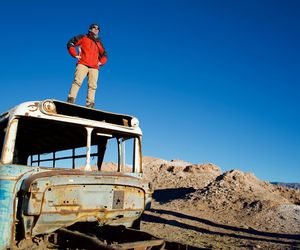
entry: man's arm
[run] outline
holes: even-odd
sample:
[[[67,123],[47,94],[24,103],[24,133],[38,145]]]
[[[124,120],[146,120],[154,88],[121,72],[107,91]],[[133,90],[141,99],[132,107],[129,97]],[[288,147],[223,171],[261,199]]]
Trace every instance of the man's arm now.
[[[76,57],[78,60],[79,58],[77,57],[81,57],[77,54],[76,47],[77,45],[78,47],[81,43],[81,39],[85,36],[83,35],[79,35],[77,36],[76,36],[69,40],[67,44],[67,48],[71,56]]]
[[[99,41],[100,46],[98,46],[99,48],[99,65],[104,65],[107,61],[108,57],[107,59],[107,54],[105,49],[101,41]]]

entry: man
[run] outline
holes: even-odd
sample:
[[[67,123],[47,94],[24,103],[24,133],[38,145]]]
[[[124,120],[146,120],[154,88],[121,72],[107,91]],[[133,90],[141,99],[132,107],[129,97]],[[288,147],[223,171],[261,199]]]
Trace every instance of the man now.
[[[70,40],[67,44],[68,51],[73,57],[77,59],[77,62],[74,79],[70,90],[68,96],[67,102],[71,103],[75,103],[76,97],[84,79],[88,75],[88,92],[86,100],[86,106],[94,109],[95,101],[95,96],[99,71],[99,67],[103,65],[107,62],[107,57],[106,52],[98,35],[100,31],[99,25],[95,24],[90,25],[88,33],[85,35],[80,35],[76,36]],[[78,50],[75,49],[78,48]]]

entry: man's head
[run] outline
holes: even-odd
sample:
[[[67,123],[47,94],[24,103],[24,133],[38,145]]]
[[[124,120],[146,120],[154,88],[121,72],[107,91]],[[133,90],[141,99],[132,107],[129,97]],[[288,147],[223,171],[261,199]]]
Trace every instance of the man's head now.
[[[89,27],[89,32],[91,32],[96,36],[97,36],[100,30],[100,28],[98,24],[91,24]]]

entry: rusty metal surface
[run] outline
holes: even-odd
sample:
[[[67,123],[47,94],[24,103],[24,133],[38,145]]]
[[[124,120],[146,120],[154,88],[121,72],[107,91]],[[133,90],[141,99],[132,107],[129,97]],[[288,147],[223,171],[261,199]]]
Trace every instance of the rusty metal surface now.
[[[69,182],[84,183],[88,184],[97,183],[112,184],[117,183],[121,185],[141,186],[147,191],[146,189],[150,189],[147,182],[142,181],[141,179],[131,173],[126,174],[118,172],[99,172],[101,171],[88,172],[77,169],[68,169],[70,170],[63,169],[39,168],[40,172],[30,176],[25,180],[22,186],[25,191],[36,179],[47,179],[52,182],[58,184],[66,181],[61,178],[55,178],[58,177],[65,177]],[[28,168],[33,169],[32,166]]]
[[[124,191],[122,190],[114,190],[113,195],[113,199],[112,208],[115,209],[123,209],[124,205]]]
[[[51,232],[61,227],[69,225],[81,221],[98,221],[103,224],[117,224],[129,226],[140,216],[145,207],[146,194],[141,181],[136,178],[128,176],[111,176],[107,173],[100,178],[101,175],[63,175],[53,174],[57,171],[50,171],[46,173],[40,173],[33,175],[24,182],[22,188],[23,192],[30,194],[24,197],[24,204],[28,204],[23,207],[24,219],[29,220],[25,227],[25,231],[32,235]],[[35,225],[29,223],[32,216],[34,216]]]

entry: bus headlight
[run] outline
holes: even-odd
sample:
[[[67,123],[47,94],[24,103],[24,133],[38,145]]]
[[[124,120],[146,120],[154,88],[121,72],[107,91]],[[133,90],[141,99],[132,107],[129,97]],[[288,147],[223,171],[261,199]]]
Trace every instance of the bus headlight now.
[[[42,107],[45,112],[55,114],[57,113],[55,103],[54,105],[53,101],[47,100],[43,102]]]
[[[130,123],[131,127],[138,127],[139,125],[139,120],[135,117],[132,118]]]

